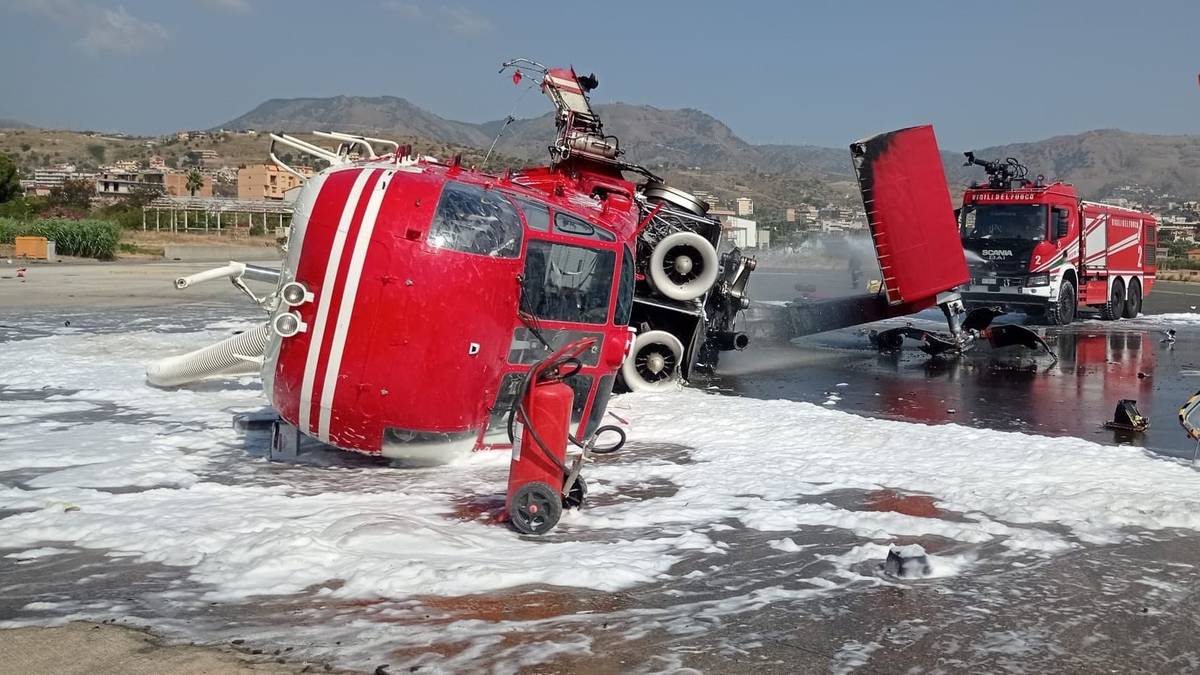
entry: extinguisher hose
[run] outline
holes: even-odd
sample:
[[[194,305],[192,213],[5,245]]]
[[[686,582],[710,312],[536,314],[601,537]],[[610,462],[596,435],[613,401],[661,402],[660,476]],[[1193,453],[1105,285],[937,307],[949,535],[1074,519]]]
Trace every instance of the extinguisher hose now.
[[[607,454],[615,452],[623,447],[627,439],[625,431],[620,427],[616,425],[606,425],[598,427],[595,432],[591,435],[590,440],[595,444],[597,439],[604,433],[616,433],[619,437],[614,443],[602,446],[598,445],[593,445],[591,452],[597,454]]]
[[[576,357],[563,357],[551,364],[546,360],[533,364],[527,372],[510,409],[507,425],[508,436],[511,443],[515,443],[515,422],[519,420],[528,429],[533,440],[544,455],[561,469],[565,475],[569,473],[568,467],[548,447],[541,437],[531,419],[524,402],[535,383],[535,373],[541,373],[537,380],[543,382],[564,381],[578,373],[582,367],[582,362]],[[569,435],[570,440],[577,445],[580,445],[573,436]]]

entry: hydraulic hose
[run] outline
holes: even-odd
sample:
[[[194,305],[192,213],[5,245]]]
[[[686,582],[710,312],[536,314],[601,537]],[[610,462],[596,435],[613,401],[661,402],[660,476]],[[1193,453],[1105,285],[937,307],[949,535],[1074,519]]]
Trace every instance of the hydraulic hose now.
[[[163,387],[178,386],[219,374],[246,374],[258,371],[258,359],[263,356],[271,333],[269,326],[265,324],[232,336],[207,347],[184,354],[165,358],[150,364],[146,370],[147,380],[153,385]]]

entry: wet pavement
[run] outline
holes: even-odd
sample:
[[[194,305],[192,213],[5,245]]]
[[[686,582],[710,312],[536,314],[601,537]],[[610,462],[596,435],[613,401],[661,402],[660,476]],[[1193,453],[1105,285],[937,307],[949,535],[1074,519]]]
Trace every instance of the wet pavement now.
[[[993,351],[985,342],[961,357],[930,358],[909,341],[901,354],[877,354],[862,328],[851,328],[798,339],[791,344],[756,344],[745,352],[724,355],[718,375],[707,382],[729,392],[764,399],[778,398],[823,404],[836,394],[835,408],[873,416],[935,424],[946,423],[1050,435],[1067,435],[1107,444],[1132,444],[1166,455],[1190,459],[1196,454],[1196,443],[1188,439],[1178,424],[1177,409],[1200,388],[1200,314],[1194,325],[1162,322],[1160,314],[1194,312],[1200,301],[1200,284],[1161,282],[1145,301],[1144,314],[1136,320],[1105,322],[1091,317],[1066,327],[1037,326],[1018,315],[1000,317],[996,323],[1025,323],[1044,337],[1058,360],[1016,347]],[[796,284],[814,286],[817,298],[852,294],[845,271],[813,270],[802,272],[766,272],[751,289],[755,300],[780,301],[796,297]],[[1103,428],[1121,399],[1134,399],[1140,412],[1152,421],[1144,434]],[[908,320],[890,322],[894,326],[909,321],[924,329],[946,330],[940,311],[928,310]],[[1177,341],[1165,342],[1164,329],[1177,329]]]

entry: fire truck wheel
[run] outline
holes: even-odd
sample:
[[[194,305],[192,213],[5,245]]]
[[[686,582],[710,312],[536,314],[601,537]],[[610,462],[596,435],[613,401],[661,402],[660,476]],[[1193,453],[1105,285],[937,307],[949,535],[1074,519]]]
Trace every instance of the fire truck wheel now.
[[[509,512],[510,521],[515,530],[523,534],[541,535],[552,529],[560,519],[563,507],[561,497],[558,492],[545,483],[536,481],[522,485],[513,495]]]
[[[1049,304],[1044,315],[1048,324],[1055,325],[1068,325],[1074,321],[1077,308],[1077,299],[1075,286],[1069,281],[1063,281],[1059,291],[1058,300]]]
[[[572,486],[567,495],[562,498],[562,504],[564,509],[581,508],[586,499],[587,493],[587,486],[582,476],[577,476],[575,482]]]
[[[634,342],[630,355],[621,366],[620,374],[625,386],[631,391],[659,391],[673,388],[681,378],[684,354],[683,344],[674,334],[661,330],[652,330],[638,335]]]
[[[720,270],[716,252],[712,244],[702,236],[694,232],[685,231],[673,233],[663,238],[653,249],[648,266],[648,275],[651,283],[658,292],[669,298],[680,301],[688,301],[704,295],[716,281]]]
[[[1142,307],[1142,294],[1139,280],[1133,279],[1129,286],[1122,316],[1129,319],[1136,318],[1141,311]]]
[[[1119,277],[1112,282],[1109,300],[1101,307],[1100,318],[1104,320],[1116,320],[1120,318],[1124,312],[1125,300],[1124,283]]]

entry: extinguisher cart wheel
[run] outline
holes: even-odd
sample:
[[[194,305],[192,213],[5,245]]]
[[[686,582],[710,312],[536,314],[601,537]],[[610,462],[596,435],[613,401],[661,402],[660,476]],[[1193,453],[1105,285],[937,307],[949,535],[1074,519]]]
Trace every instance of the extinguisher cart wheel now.
[[[516,530],[524,534],[542,535],[552,529],[560,519],[563,507],[561,493],[545,483],[537,481],[523,484],[513,495],[509,512],[510,522]]]

